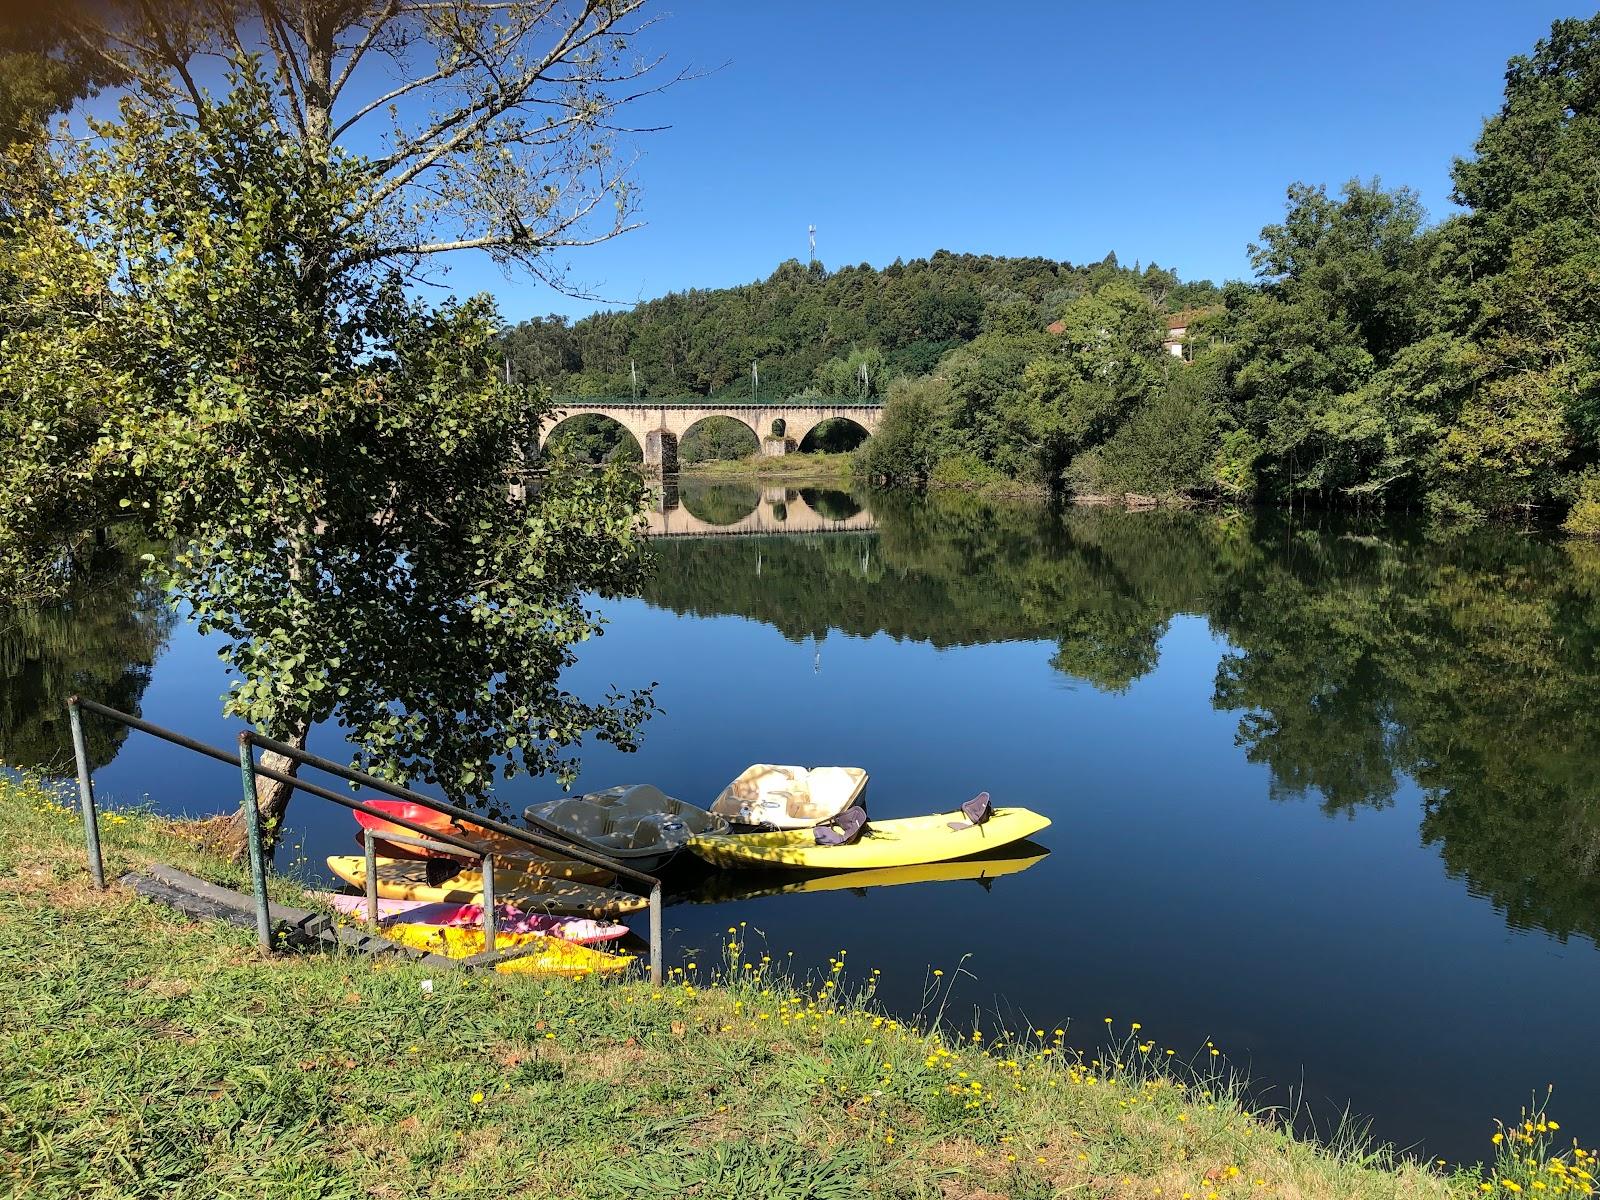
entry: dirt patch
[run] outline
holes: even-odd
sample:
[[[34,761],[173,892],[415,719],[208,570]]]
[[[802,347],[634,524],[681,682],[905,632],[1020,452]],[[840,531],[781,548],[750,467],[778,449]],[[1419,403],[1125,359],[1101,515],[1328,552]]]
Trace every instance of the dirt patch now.
[[[244,834],[236,817],[231,814],[220,814],[202,818],[173,819],[166,822],[167,828],[177,837],[205,853],[235,860],[241,859],[245,852]]]
[[[612,1083],[617,1083],[640,1077],[639,1067],[650,1057],[650,1053],[637,1044],[624,1044],[582,1052],[581,1056],[585,1075],[593,1075]]]

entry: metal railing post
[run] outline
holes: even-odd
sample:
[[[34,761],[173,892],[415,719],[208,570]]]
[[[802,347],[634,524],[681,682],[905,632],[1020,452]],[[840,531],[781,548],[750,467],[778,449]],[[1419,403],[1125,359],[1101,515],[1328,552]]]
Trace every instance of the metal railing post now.
[[[264,847],[256,786],[256,774],[252,736],[249,731],[238,734],[238,749],[242,783],[242,815],[246,828],[248,854],[253,887],[258,945],[264,953],[271,953],[273,949]]]
[[[482,874],[483,926],[486,950],[491,951],[496,949],[497,934],[495,885],[494,876],[494,854],[485,852],[482,861]]]
[[[362,827],[362,836],[364,851],[364,888],[367,904],[367,918],[369,925],[376,927],[379,921],[379,900],[376,857],[375,832],[371,827]]]
[[[658,882],[651,887],[649,902],[650,956],[650,975],[652,986],[660,988],[663,981],[662,956],[662,885]]]
[[[97,814],[87,753],[82,727],[79,697],[73,696],[68,701],[69,718],[76,765],[78,786],[89,869],[95,886],[103,891],[106,886],[99,837]]]

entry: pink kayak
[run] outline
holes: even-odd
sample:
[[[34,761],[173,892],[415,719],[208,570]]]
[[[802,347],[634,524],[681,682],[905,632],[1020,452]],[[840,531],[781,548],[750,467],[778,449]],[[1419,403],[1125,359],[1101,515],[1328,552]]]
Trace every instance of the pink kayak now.
[[[505,933],[538,933],[582,944],[615,940],[629,933],[627,925],[600,920],[526,912],[508,903],[496,905],[497,929]],[[378,902],[380,922],[399,920],[406,923],[450,927],[473,927],[482,925],[483,906],[467,903],[439,902],[380,898]],[[338,911],[365,918],[366,897],[326,892],[320,896]]]

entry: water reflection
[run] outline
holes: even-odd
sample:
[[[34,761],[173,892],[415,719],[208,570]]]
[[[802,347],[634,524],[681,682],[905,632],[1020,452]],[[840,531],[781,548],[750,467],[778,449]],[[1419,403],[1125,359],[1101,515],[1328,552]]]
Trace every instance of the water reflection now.
[[[823,489],[703,486],[686,478],[657,515],[691,536],[661,538],[645,600],[604,601],[609,635],[585,647],[570,681],[579,691],[661,680],[663,709],[636,755],[586,745],[582,790],[642,779],[703,803],[750,761],[859,764],[872,771],[874,816],[921,814],[986,788],[1052,816],[1048,856],[980,865],[976,874],[685,878],[666,928],[669,954],[707,954],[736,919],[809,964],[841,949],[883,972],[879,999],[894,1012],[916,1014],[926,968],[962,962],[950,1010],[999,1009],[1098,1032],[1103,1014],[1136,1019],[1180,1047],[1214,1037],[1264,1081],[1309,1080],[1309,1095],[1377,1118],[1379,1135],[1471,1159],[1485,1149],[1476,1130],[1550,1080],[1574,1129],[1600,1123],[1596,1049],[1583,1038],[1600,973],[1600,803],[1592,766],[1600,746],[1600,549],[1493,528],[1432,535],[1416,528],[1254,514],[1059,509],[961,496],[839,495]],[[70,762],[60,701],[75,688],[216,743],[228,740],[216,643],[181,625],[157,664],[171,622],[125,553],[59,610],[8,615],[1,626],[0,756],[12,762]],[[168,811],[217,812],[236,802],[228,768],[188,762],[166,746],[89,726],[108,804],[146,794]],[[278,865],[315,880],[322,854],[349,852],[348,815],[305,802]],[[508,808],[552,797],[550,779],[507,783]],[[852,535],[792,534],[803,512]],[[324,728],[316,748],[342,758],[339,729]]]
[[[827,489],[761,489],[748,484],[690,481],[682,486],[681,506],[705,523],[737,524],[764,510],[876,523],[868,538],[663,539],[646,599],[681,614],[737,614],[770,624],[792,640],[881,633],[942,647],[1016,641],[1048,641],[1053,669],[1105,693],[1122,693],[1156,666],[1162,637],[1178,613],[1200,614],[1227,643],[1212,685],[1212,706],[1238,715],[1236,741],[1251,761],[1268,767],[1273,799],[1314,799],[1330,816],[1388,807],[1408,779],[1422,788],[1421,839],[1438,850],[1447,872],[1493,902],[1511,927],[1600,940],[1600,787],[1592,766],[1600,753],[1600,547],[1492,528],[1440,534],[1394,525],[1290,521],[1277,514],[1128,512],[987,501],[964,495],[856,497]],[[114,544],[98,549],[69,596],[54,606],[0,611],[0,758],[12,765],[63,769],[71,763],[62,703],[75,690],[135,713],[175,616],[142,578],[138,547]],[[113,760],[127,731],[96,721],[86,728],[95,766]]]
[[[862,532],[874,527],[873,515],[847,492],[816,488],[797,489],[783,484],[755,485],[746,481],[716,481],[687,477],[670,477],[657,483],[644,519],[650,535],[661,538],[848,532]]]
[[[164,597],[144,581],[140,553],[146,548],[115,539],[94,551],[63,600],[47,606],[0,608],[0,760],[8,766],[70,772],[72,763],[65,700],[77,692],[137,715],[154,663],[176,620]],[[94,769],[112,761],[126,737],[127,729],[101,721],[85,725],[86,749]]]
[[[1237,738],[1250,760],[1268,766],[1275,799],[1314,798],[1330,815],[1386,806],[1407,777],[1424,788],[1423,839],[1438,846],[1448,872],[1494,902],[1511,926],[1600,939],[1600,788],[1593,769],[1600,743],[1600,549],[1496,528],[1430,535],[1419,528],[1285,520],[1281,515],[1065,509],[944,495],[922,500],[890,495],[870,500],[878,532],[869,549],[850,539],[764,540],[758,545],[689,541],[666,546],[646,599],[680,613],[737,614],[767,622],[792,639],[883,633],[942,646],[1048,639],[1056,671],[1106,692],[1121,693],[1156,667],[1160,641],[1177,613],[1198,613],[1230,644],[1215,674],[1212,705],[1240,713]]]
[[[989,892],[997,879],[1029,870],[1047,858],[1050,850],[1025,840],[1002,851],[955,861],[850,871],[800,873],[780,869],[704,872],[699,880],[676,890],[673,901],[700,904],[720,904],[779,895],[847,891],[865,897],[871,889],[916,884],[969,881]]]

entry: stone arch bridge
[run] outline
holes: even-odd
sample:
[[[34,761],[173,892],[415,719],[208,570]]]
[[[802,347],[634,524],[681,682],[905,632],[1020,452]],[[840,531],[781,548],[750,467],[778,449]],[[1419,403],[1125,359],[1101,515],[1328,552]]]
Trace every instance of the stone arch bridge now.
[[[883,411],[881,404],[815,402],[733,404],[708,401],[703,404],[654,404],[626,401],[585,401],[574,399],[560,402],[536,430],[536,449],[560,423],[572,417],[588,414],[601,415],[616,421],[633,435],[641,449],[646,466],[668,471],[676,469],[678,441],[696,424],[711,416],[733,417],[751,429],[765,454],[782,454],[799,445],[815,427],[828,420],[845,419],[861,427],[869,435],[877,432]],[[782,439],[771,437],[772,423],[779,418],[786,423]]]

